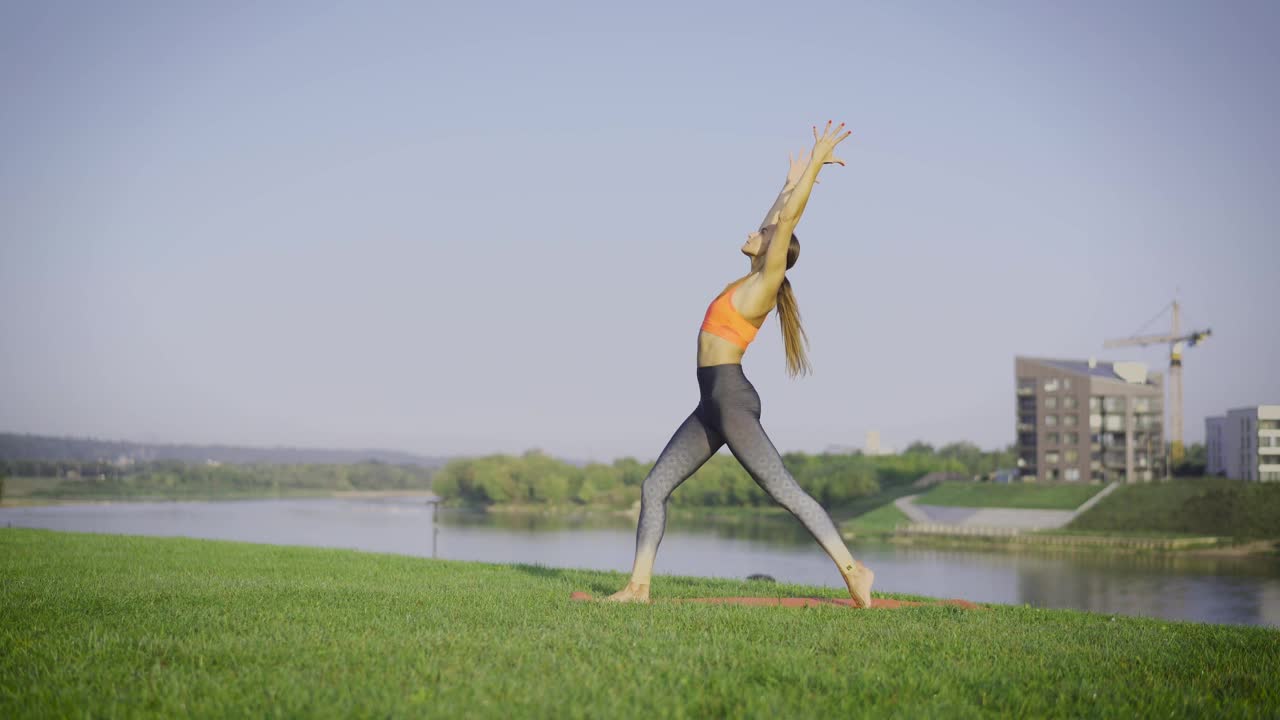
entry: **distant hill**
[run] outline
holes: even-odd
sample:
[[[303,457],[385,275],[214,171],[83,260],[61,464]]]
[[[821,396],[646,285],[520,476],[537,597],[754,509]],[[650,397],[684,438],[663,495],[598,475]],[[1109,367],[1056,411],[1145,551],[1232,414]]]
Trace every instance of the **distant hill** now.
[[[352,464],[372,461],[396,465],[409,465],[431,468],[442,466],[449,458],[424,456],[399,451],[374,449],[356,450],[314,449],[283,447],[250,447],[215,445],[172,445],[7,433],[0,433],[0,461],[32,460],[69,461],[144,462],[158,460],[176,460],[194,463],[215,462],[231,464]]]

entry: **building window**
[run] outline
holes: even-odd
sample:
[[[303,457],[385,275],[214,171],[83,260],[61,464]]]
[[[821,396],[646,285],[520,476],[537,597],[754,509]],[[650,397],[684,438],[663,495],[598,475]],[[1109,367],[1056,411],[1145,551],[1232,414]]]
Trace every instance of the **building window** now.
[[[1079,434],[1075,432],[1068,432],[1063,434],[1063,444],[1075,446],[1079,444]]]
[[[1074,414],[1065,414],[1062,418],[1062,422],[1063,426],[1068,427],[1075,427],[1078,421],[1078,417]]]
[[[1045,462],[1051,465],[1059,463],[1060,459],[1059,452],[1055,451],[1047,451],[1045,454]]]
[[[1059,444],[1059,434],[1056,432],[1050,432],[1046,434],[1046,445],[1055,445]]]
[[[1060,389],[1060,381],[1056,378],[1046,378],[1043,383],[1043,389],[1045,393],[1056,392]]]
[[[1033,395],[1035,390],[1036,382],[1035,378],[1018,378],[1017,385],[1017,394],[1020,396],[1029,395]]]
[[[1101,412],[1101,398],[1096,396],[1092,396],[1089,400],[1089,410],[1092,412]]]
[[[1069,464],[1074,464],[1078,462],[1079,458],[1078,450],[1074,449],[1066,449],[1063,453],[1064,463]]]
[[[1058,423],[1058,417],[1052,414],[1044,415],[1044,425],[1047,427],[1056,427]]]
[[[1066,468],[1063,473],[1064,480],[1075,482],[1080,480],[1080,472],[1078,468]]]
[[[1104,417],[1103,429],[1109,431],[1122,431],[1124,418],[1119,415],[1108,415]]]
[[[1090,415],[1089,425],[1092,430],[1101,430],[1103,423],[1101,414],[1094,413]]]
[[[1060,474],[1059,470],[1055,468],[1047,470],[1046,475],[1046,480],[1051,481],[1056,481],[1060,479]]]
[[[1258,420],[1258,428],[1261,430],[1273,430],[1280,429],[1280,420]]]
[[[1077,398],[1074,396],[1067,396],[1062,399],[1062,405],[1063,409],[1072,410],[1077,408]]]
[[[1150,398],[1139,398],[1133,398],[1133,410],[1136,412],[1150,412]]]
[[[1056,410],[1058,406],[1058,398],[1051,396],[1044,399],[1044,408],[1051,410]]]
[[[1103,410],[1107,413],[1117,413],[1125,411],[1125,398],[1113,396],[1111,397],[1103,397]]]

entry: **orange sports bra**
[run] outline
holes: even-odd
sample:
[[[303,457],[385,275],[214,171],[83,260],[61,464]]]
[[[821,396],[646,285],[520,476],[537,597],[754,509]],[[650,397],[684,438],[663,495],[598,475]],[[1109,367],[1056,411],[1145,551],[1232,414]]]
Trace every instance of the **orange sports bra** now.
[[[759,329],[745,319],[732,305],[731,299],[741,281],[731,286],[714,299],[708,308],[701,327],[702,330],[727,340],[743,350],[753,341]]]

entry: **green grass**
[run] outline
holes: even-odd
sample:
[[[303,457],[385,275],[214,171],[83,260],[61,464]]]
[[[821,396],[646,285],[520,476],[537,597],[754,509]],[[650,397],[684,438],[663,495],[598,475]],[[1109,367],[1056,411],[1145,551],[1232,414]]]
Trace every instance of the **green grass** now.
[[[1280,538],[1280,483],[1254,483],[1218,478],[1200,478],[1148,484],[1128,485],[1119,488],[1072,522],[1069,529],[1087,531],[1110,531],[1130,533],[1137,531],[1175,533],[1243,538]]]
[[[842,530],[852,533],[856,536],[884,535],[893,533],[898,526],[910,524],[910,519],[896,507],[893,503],[889,503],[857,517],[841,525]]]
[[[622,574],[452,562],[335,550],[8,529],[0,537],[0,717],[95,716],[184,717],[705,717],[1274,717],[1280,710],[1280,633],[1271,629],[1208,625],[1015,607],[970,611],[941,607],[859,612],[831,606],[804,610],[669,604],[638,606],[570,602],[573,589],[605,594],[621,586]],[[659,577],[654,594],[661,598],[743,594],[834,595],[834,590],[736,581]]]
[[[1103,485],[1075,484],[1041,484],[1025,483],[1003,484],[981,483],[958,483],[948,482],[939,485],[916,500],[916,504],[946,506],[1073,510],[1103,489]]]
[[[831,516],[838,521],[854,518],[891,503],[896,499],[921,492],[920,488],[915,488],[910,481],[902,481],[883,485],[879,492],[837,506],[830,509]]]

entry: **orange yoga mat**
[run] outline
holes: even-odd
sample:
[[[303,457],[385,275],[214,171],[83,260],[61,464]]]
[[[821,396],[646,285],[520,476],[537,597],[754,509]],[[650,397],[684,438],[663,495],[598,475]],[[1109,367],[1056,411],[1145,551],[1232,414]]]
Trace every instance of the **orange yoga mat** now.
[[[709,598],[673,598],[663,602],[714,604],[780,607],[805,607],[832,606],[855,607],[850,598],[828,598],[806,597],[780,598],[772,597],[713,597]],[[952,606],[968,609],[980,609],[979,605],[961,599],[950,599],[931,602],[907,601],[872,597],[872,609],[898,609],[904,607],[931,606]],[[572,592],[570,600],[589,601],[594,599],[590,594],[583,592]]]

